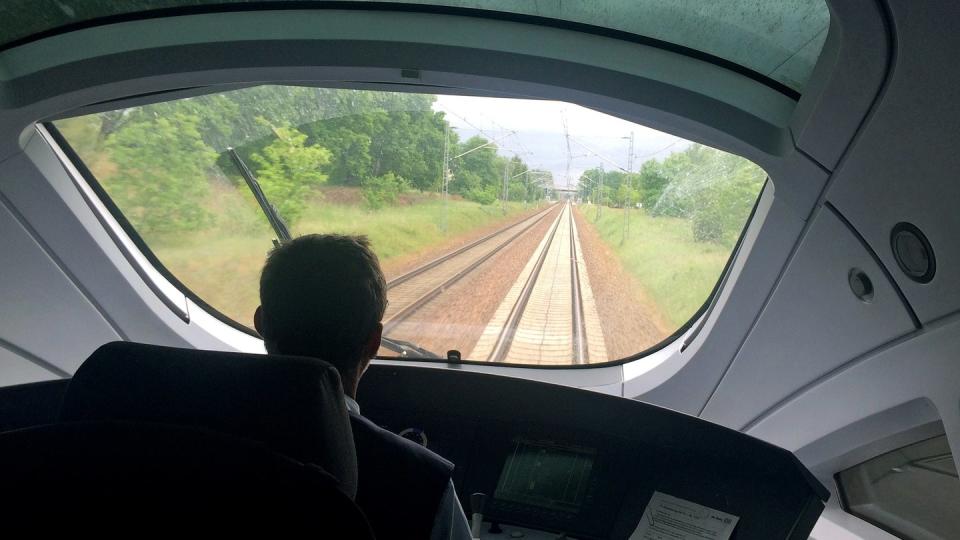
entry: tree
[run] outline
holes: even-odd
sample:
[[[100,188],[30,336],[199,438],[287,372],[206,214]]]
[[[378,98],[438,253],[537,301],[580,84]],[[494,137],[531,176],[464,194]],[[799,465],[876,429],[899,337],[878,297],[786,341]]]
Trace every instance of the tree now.
[[[124,123],[124,127],[113,132],[107,137],[106,146],[117,169],[116,173],[106,184],[111,195],[142,234],[196,230],[206,223],[210,217],[203,205],[205,197],[209,191],[207,172],[216,158],[216,153],[203,142],[199,128],[200,120],[197,116],[179,112],[161,115],[149,107],[144,107]]]
[[[748,160],[695,143],[683,151],[672,154],[661,163],[647,161],[641,171],[641,183],[651,187],[642,196],[652,199],[659,188],[659,194],[656,198],[656,202],[646,207],[652,216],[668,216],[685,218],[691,221],[692,234],[696,241],[717,243],[729,245],[735,241],[747,218],[766,176],[764,171]]]
[[[453,161],[451,166],[454,176],[450,184],[450,191],[482,204],[490,204],[496,201],[501,191],[500,186],[502,182],[502,170],[497,168],[497,150],[495,145],[491,144],[483,137],[475,136],[460,144],[453,146],[454,150],[453,155],[469,152]]]
[[[363,183],[362,192],[367,205],[372,209],[378,209],[388,205],[392,205],[396,203],[400,194],[408,189],[408,183],[401,177],[392,173],[387,173],[381,176],[364,179]]]
[[[631,187],[626,183],[622,183],[617,188],[615,195],[615,199],[617,204],[623,207],[633,207],[640,200],[639,193],[637,190]]]
[[[639,186],[640,198],[644,208],[654,208],[658,202],[670,180],[664,172],[660,163],[655,160],[649,160],[643,163],[635,185]]]
[[[263,149],[262,153],[253,154],[251,158],[258,166],[256,173],[264,193],[287,223],[291,224],[299,218],[306,205],[306,196],[315,187],[326,182],[328,176],[321,172],[321,168],[329,163],[331,154],[323,147],[305,145],[307,135],[299,130],[288,127],[273,128],[277,138]]]
[[[373,176],[373,160],[371,156],[372,134],[376,131],[374,114],[357,114],[311,123],[304,127],[304,131],[308,133],[310,141],[331,151],[331,161],[326,169],[331,183],[339,185],[360,186],[364,178]]]
[[[408,184],[421,191],[434,190],[439,185],[443,146],[443,138],[447,125],[442,114],[432,110],[433,96],[402,93],[338,91],[322,99],[331,102],[327,108],[333,112],[302,127],[312,143],[319,144],[331,151],[333,157],[328,171],[333,184],[360,186],[366,178],[392,173],[407,179]]]
[[[433,96],[418,96],[432,99],[417,106],[426,110],[388,112],[373,142],[371,150],[375,160],[374,174],[393,172],[409,180],[412,186],[422,191],[432,190],[438,188],[443,151],[443,137],[446,127],[442,116],[430,110]]]
[[[694,240],[732,245],[736,240],[744,225],[766,176],[762,170],[751,162],[737,156],[715,151],[713,158],[715,168],[716,180],[701,191],[692,214],[692,223]]]

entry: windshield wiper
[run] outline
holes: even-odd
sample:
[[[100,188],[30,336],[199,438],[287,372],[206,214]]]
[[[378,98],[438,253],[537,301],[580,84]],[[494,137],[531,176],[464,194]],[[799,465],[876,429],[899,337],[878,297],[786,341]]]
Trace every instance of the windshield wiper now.
[[[235,163],[249,188],[265,214],[271,226],[277,235],[277,239],[274,239],[274,246],[284,243],[289,242],[292,238],[288,228],[276,209],[268,200],[263,192],[261,187],[256,178],[235,150],[234,148],[228,146],[227,150]]]
[[[425,349],[413,343],[406,341],[383,337],[381,341],[382,346],[395,352],[399,353],[399,357],[412,359],[421,358],[437,359],[441,357],[431,351]]]

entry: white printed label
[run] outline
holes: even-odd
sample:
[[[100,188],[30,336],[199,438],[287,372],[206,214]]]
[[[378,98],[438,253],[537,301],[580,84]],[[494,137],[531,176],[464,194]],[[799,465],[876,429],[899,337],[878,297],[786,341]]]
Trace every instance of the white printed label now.
[[[659,492],[654,492],[634,533],[630,536],[630,540],[728,540],[739,519],[738,517]]]

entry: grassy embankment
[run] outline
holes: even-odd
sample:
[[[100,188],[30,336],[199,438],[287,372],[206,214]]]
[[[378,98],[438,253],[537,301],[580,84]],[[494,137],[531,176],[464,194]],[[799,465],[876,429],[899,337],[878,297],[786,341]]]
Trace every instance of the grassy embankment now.
[[[401,257],[415,257],[420,253],[452,241],[479,228],[485,228],[514,219],[525,210],[523,204],[511,204],[505,216],[498,206],[486,206],[463,200],[449,200],[446,235],[441,229],[443,218],[443,203],[435,197],[425,195],[404,206],[387,207],[373,212],[357,205],[320,202],[311,206],[293,228],[294,235],[335,232],[367,235],[385,267],[389,268],[392,262]],[[258,302],[258,288],[259,273],[274,236],[264,222],[258,227],[235,228],[225,224],[198,233],[156,236],[145,239],[158,257],[170,271],[203,299],[231,318],[247,325],[252,325],[252,313]]]
[[[630,236],[621,244],[623,228],[623,210],[603,207],[599,221],[596,220],[596,206],[583,204],[580,208],[589,223],[595,226],[600,236],[619,258],[625,270],[636,278],[646,294],[659,310],[662,317],[677,329],[687,322],[706,300],[720,276],[732,248],[712,243],[700,243],[693,240],[690,221],[684,219],[648,216],[642,211],[631,211],[630,216]]]

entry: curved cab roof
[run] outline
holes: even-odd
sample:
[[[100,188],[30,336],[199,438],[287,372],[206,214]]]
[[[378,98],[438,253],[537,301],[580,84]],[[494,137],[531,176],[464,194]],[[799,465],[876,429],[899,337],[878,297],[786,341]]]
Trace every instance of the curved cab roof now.
[[[734,0],[722,2],[702,2],[698,0],[606,0],[571,2],[554,1],[520,2],[508,0],[392,0],[384,1],[244,2],[216,0],[174,0],[113,2],[109,0],[89,0],[82,2],[53,1],[37,2],[20,0],[5,3],[0,10],[0,47],[8,47],[58,32],[124,19],[160,16],[209,10],[250,9],[254,7],[305,7],[398,8],[432,10],[498,17],[536,18],[540,24],[572,24],[583,30],[612,32],[623,38],[642,38],[738,69],[789,93],[798,95],[803,89],[823,48],[829,25],[829,11],[824,0]]]

